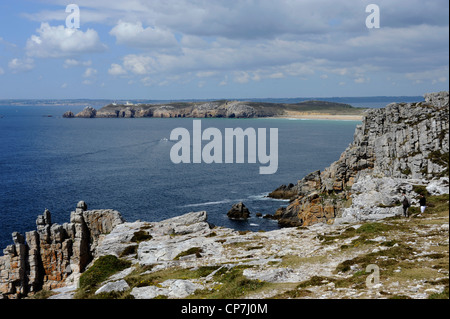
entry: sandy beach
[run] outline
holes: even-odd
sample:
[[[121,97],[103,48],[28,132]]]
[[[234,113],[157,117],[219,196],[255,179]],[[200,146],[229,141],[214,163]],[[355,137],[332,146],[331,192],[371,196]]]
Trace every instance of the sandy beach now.
[[[322,113],[311,113],[291,112],[287,112],[287,114],[285,115],[276,117],[276,118],[297,119],[307,119],[328,120],[337,120],[358,121],[362,121],[363,117],[363,115],[337,115]]]

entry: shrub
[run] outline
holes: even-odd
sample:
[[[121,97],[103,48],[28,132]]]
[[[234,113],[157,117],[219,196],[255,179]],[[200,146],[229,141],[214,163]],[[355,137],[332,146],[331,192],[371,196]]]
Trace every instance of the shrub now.
[[[80,288],[85,289],[92,288],[101,283],[109,277],[114,274],[127,268],[131,266],[131,262],[122,260],[114,256],[109,255],[107,256],[103,256],[96,260],[92,266],[81,275],[80,280]]]
[[[152,236],[150,235],[146,232],[142,230],[139,231],[134,233],[134,234],[131,240],[133,242],[139,243],[143,241],[146,241],[152,239]]]

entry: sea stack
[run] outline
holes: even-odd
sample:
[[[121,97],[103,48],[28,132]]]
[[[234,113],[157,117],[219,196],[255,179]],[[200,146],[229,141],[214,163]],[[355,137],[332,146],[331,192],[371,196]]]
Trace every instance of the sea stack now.
[[[233,205],[231,209],[227,214],[228,218],[232,219],[233,220],[246,220],[249,218],[250,214],[250,212],[246,206],[241,202],[238,203]]]

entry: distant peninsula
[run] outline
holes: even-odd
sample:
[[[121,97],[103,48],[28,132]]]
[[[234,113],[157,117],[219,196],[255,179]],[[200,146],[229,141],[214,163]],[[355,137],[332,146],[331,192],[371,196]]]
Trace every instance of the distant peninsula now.
[[[88,105],[84,110],[77,114],[70,111],[64,113],[63,117],[68,118],[183,118],[266,118],[270,117],[287,118],[335,119],[361,120],[363,114],[366,109],[354,107],[348,104],[315,100],[296,103],[292,104],[282,103],[252,102],[240,101],[218,100],[220,101],[194,102],[176,102],[160,104],[134,104],[130,103],[122,104],[112,103],[105,106],[98,110]]]

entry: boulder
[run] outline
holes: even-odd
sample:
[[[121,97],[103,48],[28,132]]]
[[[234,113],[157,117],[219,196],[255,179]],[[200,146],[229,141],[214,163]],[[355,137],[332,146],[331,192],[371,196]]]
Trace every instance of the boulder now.
[[[432,195],[437,195],[448,194],[449,192],[449,178],[447,177],[443,177],[438,180],[434,180],[430,182],[428,186],[426,188],[428,192]]]
[[[232,210],[229,210],[227,214],[228,218],[232,219],[233,220],[247,220],[250,216],[250,212],[246,206],[241,202],[238,203],[233,205],[231,209]]]
[[[73,112],[69,111],[68,111],[63,114],[63,118],[74,118],[75,116]]]

